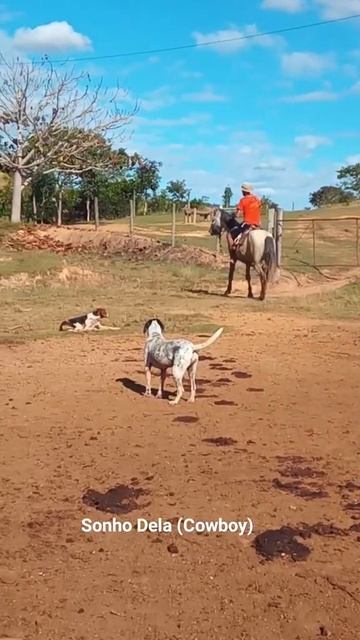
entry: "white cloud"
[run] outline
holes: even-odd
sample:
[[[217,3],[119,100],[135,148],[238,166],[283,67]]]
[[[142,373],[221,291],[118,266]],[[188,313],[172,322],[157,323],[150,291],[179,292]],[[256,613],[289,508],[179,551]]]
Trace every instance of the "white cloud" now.
[[[48,53],[75,50],[86,50],[91,48],[91,42],[88,37],[75,31],[72,26],[65,21],[60,22],[53,22],[45,25],[41,25],[33,29],[29,28],[21,28],[16,31],[13,40],[14,46],[23,51],[30,52]]]
[[[170,93],[169,87],[164,86],[146,94],[145,94],[144,98],[140,100],[140,108],[146,111],[151,111],[160,109],[165,107],[170,106],[175,103],[175,99]]]
[[[360,0],[315,0],[316,3],[321,11],[321,14],[323,18],[332,20],[333,19],[343,18],[350,15],[360,14]]]
[[[201,91],[192,93],[184,94],[181,98],[184,102],[205,103],[215,103],[224,102],[228,99],[224,95],[218,94],[209,87]]]
[[[258,46],[269,47],[274,46],[283,41],[277,36],[265,36],[257,37],[259,32],[255,24],[251,25],[247,25],[241,30],[234,26],[228,29],[220,30],[211,33],[205,34],[198,32],[193,33],[196,44],[205,45],[221,53],[233,53],[250,46]]]
[[[130,92],[120,90],[123,101],[130,103],[138,102],[141,111],[149,112],[159,110],[173,105],[177,102],[204,103],[219,103],[228,100],[225,96],[216,93],[211,87],[207,87],[203,90],[198,92],[186,93],[175,97],[171,92],[171,88],[167,86],[163,86],[153,91],[147,93],[140,97],[136,100],[134,95]]]
[[[302,11],[306,9],[306,5],[304,0],[263,0],[262,5],[261,5],[263,9],[278,10],[290,13],[297,13]]]
[[[326,102],[335,101],[339,99],[339,95],[331,91],[319,90],[317,91],[310,92],[302,94],[292,95],[283,97],[280,101],[285,103],[292,104],[299,104],[317,102]]]
[[[243,145],[239,147],[238,153],[241,155],[249,156],[255,154],[256,152],[256,150],[250,145]]]
[[[193,195],[207,195],[213,202],[220,202],[225,186],[229,184],[234,194],[233,203],[240,195],[240,185],[242,180],[251,182],[259,195],[269,195],[284,208],[290,208],[294,201],[296,209],[308,204],[308,195],[322,184],[326,184],[330,181],[336,180],[336,166],[331,162],[326,163],[323,158],[309,170],[300,169],[297,163],[304,159],[304,150],[297,147],[298,154],[294,153],[294,144],[280,149],[277,144],[272,145],[264,133],[260,131],[244,130],[240,132],[229,131],[222,143],[215,148],[212,139],[209,143],[185,144],[183,131],[179,130],[178,136],[172,139],[172,145],[167,144],[168,131],[164,129],[161,143],[155,145],[150,141],[142,143],[136,132],[134,143],[138,151],[149,157],[155,157],[163,162],[162,172],[164,185],[168,180],[176,178],[185,179],[191,189]],[[283,171],[273,171],[271,167],[280,165],[284,167]],[[240,153],[241,144],[248,153]],[[246,150],[246,139],[252,139]],[[174,121],[172,135],[177,131]],[[181,148],[174,147],[177,143],[182,144]],[[155,129],[151,126],[152,136]]]
[[[282,57],[282,68],[285,73],[292,76],[303,76],[307,77],[320,75],[327,71],[333,70],[336,66],[335,59],[333,54],[320,54],[312,52],[294,52],[285,54]]]
[[[282,162],[276,161],[273,162],[271,161],[267,162],[262,162],[255,166],[254,169],[256,171],[284,171],[287,169],[286,168]]]
[[[23,57],[21,53],[14,45],[13,39],[4,31],[0,29],[0,51],[5,58],[13,59],[18,57],[21,58]]]
[[[328,137],[312,135],[305,135],[303,136],[299,136],[295,138],[295,144],[302,150],[309,152],[315,151],[318,147],[323,146],[331,145],[332,143]]]

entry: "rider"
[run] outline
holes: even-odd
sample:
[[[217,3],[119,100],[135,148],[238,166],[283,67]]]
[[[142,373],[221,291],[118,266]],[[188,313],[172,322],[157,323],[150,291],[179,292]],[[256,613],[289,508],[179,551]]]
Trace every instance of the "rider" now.
[[[235,239],[231,232],[227,233],[229,249],[230,251],[233,247],[235,242],[239,246],[244,238],[245,231],[246,231],[252,227],[259,227],[261,222],[261,201],[257,196],[253,194],[253,187],[248,183],[244,183],[241,185],[242,197],[236,207],[235,217],[238,219],[241,213],[243,221],[237,226]]]

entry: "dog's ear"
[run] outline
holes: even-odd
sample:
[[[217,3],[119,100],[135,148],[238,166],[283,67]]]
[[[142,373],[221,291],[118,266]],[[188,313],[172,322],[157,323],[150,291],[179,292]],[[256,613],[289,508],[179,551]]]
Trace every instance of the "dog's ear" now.
[[[164,325],[161,320],[160,320],[157,318],[150,318],[145,324],[143,330],[144,335],[146,334],[149,328],[153,322],[156,322],[160,327],[163,332],[165,329]]]
[[[157,323],[160,327],[163,333],[165,331],[165,327],[161,320],[157,318],[155,318],[154,321],[157,322]]]
[[[144,326],[143,331],[143,332],[145,336],[152,322],[152,319],[151,319],[147,321]]]
[[[108,314],[105,308],[98,308],[92,313],[95,313],[93,314],[102,318],[107,318],[108,316]]]

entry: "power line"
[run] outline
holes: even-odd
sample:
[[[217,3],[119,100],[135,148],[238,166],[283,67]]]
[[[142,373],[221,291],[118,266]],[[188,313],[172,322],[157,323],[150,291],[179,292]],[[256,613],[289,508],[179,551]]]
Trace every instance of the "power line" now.
[[[117,58],[158,54],[217,45],[259,38],[297,31],[353,20],[360,18],[360,14],[355,14],[340,18],[316,22],[263,32],[253,34],[249,34],[225,39],[217,39],[210,41],[199,43],[195,43],[170,47],[131,51],[114,54],[93,56],[78,58],[59,59],[51,60],[47,55],[45,59],[54,64],[60,64],[72,62],[83,62],[115,59]],[[34,60],[31,64],[43,64],[44,60]]]

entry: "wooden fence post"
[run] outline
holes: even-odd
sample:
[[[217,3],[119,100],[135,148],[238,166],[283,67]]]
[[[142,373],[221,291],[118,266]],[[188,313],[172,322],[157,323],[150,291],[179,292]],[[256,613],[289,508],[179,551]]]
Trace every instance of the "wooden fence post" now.
[[[175,247],[176,235],[176,205],[177,204],[173,203],[172,208],[172,239],[171,244],[173,248]]]
[[[133,235],[134,227],[134,218],[133,214],[134,202],[132,198],[130,201],[130,212],[129,225],[130,235]]]
[[[276,249],[276,253],[277,267],[279,268],[281,267],[282,251],[282,245],[283,223],[283,209],[278,209],[276,213],[276,226],[275,233]]]
[[[268,230],[273,236],[275,235],[274,224],[275,214],[275,210],[272,208],[268,208]]]
[[[133,192],[133,218],[135,218],[136,214],[136,198],[135,189]]]
[[[99,211],[98,198],[99,197],[95,196],[94,201],[94,210],[95,226],[96,231],[99,227]]]
[[[312,241],[313,249],[313,265],[315,268],[316,264],[316,233],[315,220],[313,220],[312,223],[312,235],[313,243]]]

